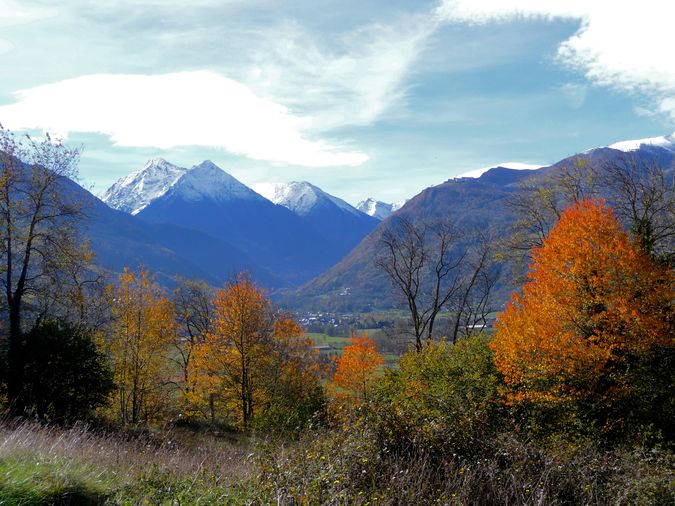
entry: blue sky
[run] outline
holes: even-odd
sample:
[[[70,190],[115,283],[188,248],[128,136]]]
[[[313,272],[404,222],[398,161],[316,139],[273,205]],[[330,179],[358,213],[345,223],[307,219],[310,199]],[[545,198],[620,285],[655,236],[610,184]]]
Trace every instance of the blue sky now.
[[[85,147],[79,170],[83,183],[99,194],[119,177],[141,167],[148,158],[160,156],[187,167],[209,158],[246,184],[307,180],[353,203],[370,195],[388,202],[410,197],[426,187],[468,171],[508,161],[546,164],[587,148],[623,140],[663,135],[675,130],[675,66],[671,54],[675,41],[669,21],[673,19],[668,3],[651,0],[636,2],[517,0],[352,1],[195,0],[188,2],[153,0],[119,0],[112,2],[25,0],[0,0],[0,122],[11,129],[33,132],[49,131]]]

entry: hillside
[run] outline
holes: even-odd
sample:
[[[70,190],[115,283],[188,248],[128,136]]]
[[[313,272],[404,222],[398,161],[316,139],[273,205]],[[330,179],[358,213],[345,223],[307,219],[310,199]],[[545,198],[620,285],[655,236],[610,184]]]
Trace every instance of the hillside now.
[[[530,178],[537,180],[573,164],[576,159],[581,159],[598,168],[622,157],[628,152],[649,164],[657,164],[672,171],[675,166],[675,144],[670,137],[618,143],[608,147],[599,147],[564,159],[550,166],[537,169],[514,169],[499,167],[479,171],[478,177],[462,177],[451,179],[439,185],[428,188],[408,201],[395,215],[415,222],[453,220],[459,225],[468,229],[493,230],[503,237],[515,219],[514,211],[507,205],[508,201],[518,190],[520,183]],[[301,306],[308,303],[324,307],[358,310],[390,305],[392,293],[389,281],[376,266],[374,260],[378,254],[378,241],[396,217],[389,217],[381,222],[379,226],[370,234],[345,258],[329,270],[288,296],[288,304]],[[502,269],[503,275],[498,284],[496,293],[498,306],[504,303],[514,287],[506,276],[508,269]],[[600,193],[607,197],[606,190],[600,187]]]

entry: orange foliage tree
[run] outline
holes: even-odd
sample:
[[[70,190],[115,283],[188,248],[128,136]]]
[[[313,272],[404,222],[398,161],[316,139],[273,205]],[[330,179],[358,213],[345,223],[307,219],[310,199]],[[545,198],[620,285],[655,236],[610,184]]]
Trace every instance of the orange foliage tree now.
[[[349,341],[349,345],[345,346],[341,355],[337,361],[336,370],[333,377],[333,381],[336,386],[348,392],[352,398],[359,401],[368,399],[374,378],[374,374],[383,362],[383,357],[377,350],[374,342],[365,335],[353,335]]]
[[[632,357],[639,356],[655,346],[673,346],[673,273],[655,264],[622,229],[613,211],[600,200],[585,200],[567,208],[540,248],[533,249],[533,262],[522,295],[514,294],[511,301],[498,319],[496,335],[491,344],[497,366],[511,390],[512,401],[529,401],[552,405],[562,402],[589,400],[606,406],[626,395],[630,389],[625,373]]]

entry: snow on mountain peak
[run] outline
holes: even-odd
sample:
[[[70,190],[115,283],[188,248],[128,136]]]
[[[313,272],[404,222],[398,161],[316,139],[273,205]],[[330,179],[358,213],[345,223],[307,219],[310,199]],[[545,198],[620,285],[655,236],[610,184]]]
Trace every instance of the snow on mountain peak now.
[[[115,183],[102,195],[101,199],[111,207],[132,214],[136,214],[157,198],[163,195],[186,173],[187,169],[174,165],[162,158],[152,158],[142,168],[120,179]]]
[[[209,160],[207,160],[189,169],[171,188],[170,192],[187,200],[194,201],[209,199],[219,201],[223,201],[239,199],[257,199],[261,198],[252,190]]]
[[[380,220],[383,220],[402,207],[407,202],[405,200],[395,203],[388,203],[377,200],[371,197],[370,197],[362,201],[357,205],[357,209],[367,214]]]
[[[649,146],[660,147],[671,151],[675,151],[675,133],[669,135],[633,140],[623,141],[614,143],[608,146],[609,148],[621,151],[628,152],[637,150],[641,148],[641,146]]]
[[[297,181],[285,183],[259,183],[254,185],[253,189],[258,193],[274,203],[288,208],[296,214],[303,216],[307,215],[318,203],[328,201],[345,211],[354,214],[359,214],[357,210],[346,202],[328,193],[306,181],[297,182]]]

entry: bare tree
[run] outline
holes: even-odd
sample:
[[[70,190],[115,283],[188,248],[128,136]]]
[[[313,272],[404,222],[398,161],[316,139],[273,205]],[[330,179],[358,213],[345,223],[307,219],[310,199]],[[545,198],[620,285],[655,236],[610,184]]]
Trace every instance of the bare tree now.
[[[446,223],[428,223],[416,224],[404,217],[398,217],[382,235],[380,242],[380,252],[375,264],[386,273],[399,293],[403,296],[410,313],[412,333],[417,351],[421,351],[424,345],[432,340],[436,321],[439,314],[443,309],[452,306],[451,302],[458,300],[456,318],[466,317],[470,297],[479,286],[478,280],[481,273],[487,266],[487,254],[484,260],[474,264],[472,274],[467,276],[469,248],[467,238],[454,225]],[[458,329],[453,336],[453,342],[459,332]]]
[[[622,220],[627,223],[633,236],[639,240],[645,252],[657,260],[663,261],[672,266],[675,261],[675,180],[672,168],[669,174],[661,163],[651,158],[639,157],[634,153],[625,153],[620,157],[605,163],[601,166],[604,185],[608,188],[611,202]]]
[[[82,215],[82,207],[73,195],[65,191],[66,179],[75,177],[80,150],[71,149],[48,137],[41,141],[36,141],[28,137],[20,140],[0,125],[0,255],[1,263],[0,272],[3,291],[3,304],[6,308],[8,321],[7,378],[8,396],[11,408],[18,414],[23,410],[18,395],[22,383],[23,351],[22,321],[27,298],[32,294],[39,293],[43,284],[49,280],[56,267],[54,259],[73,258],[73,245],[77,243],[75,224]]]
[[[498,278],[498,273],[494,266],[494,250],[495,240],[491,233],[477,232],[474,237],[475,243],[469,247],[466,259],[464,279],[461,284],[459,295],[450,305],[450,309],[454,316],[454,321],[449,334],[454,344],[459,337],[482,331],[487,325],[488,316],[493,310],[491,303],[491,295]]]
[[[512,250],[528,252],[534,247],[540,247],[552,228],[556,224],[566,207],[573,203],[586,199],[596,197],[598,193],[599,177],[596,171],[585,158],[577,157],[570,163],[543,177],[537,176],[528,179],[521,184],[519,189],[508,202],[509,207],[515,212],[517,219],[512,228],[507,245]]]
[[[48,270],[49,275],[41,285],[39,292],[31,293],[29,315],[37,320],[51,318],[67,321],[79,327],[84,327],[96,333],[102,331],[110,322],[112,317],[109,302],[109,281],[107,273],[93,264],[94,255],[91,250],[88,241],[73,244],[62,252],[64,256],[56,256],[49,260],[52,264]]]
[[[179,340],[174,345],[176,349],[176,354],[172,359],[181,369],[183,376],[183,390],[187,393],[190,384],[189,377],[190,364],[194,349],[205,337],[210,330],[212,314],[212,305],[213,291],[207,283],[199,280],[177,278],[178,285],[173,292],[173,301],[179,330],[178,334]]]

